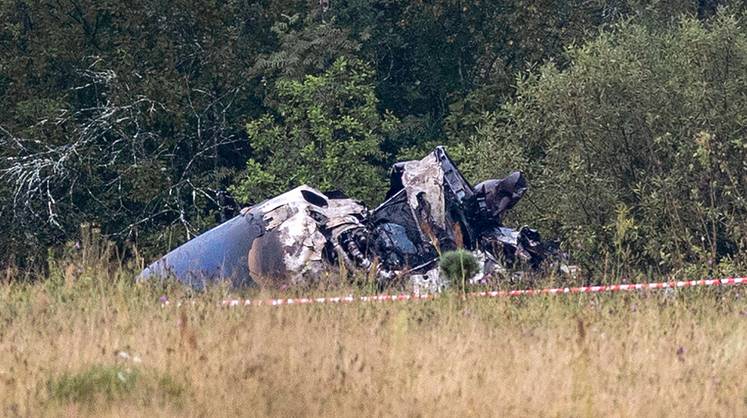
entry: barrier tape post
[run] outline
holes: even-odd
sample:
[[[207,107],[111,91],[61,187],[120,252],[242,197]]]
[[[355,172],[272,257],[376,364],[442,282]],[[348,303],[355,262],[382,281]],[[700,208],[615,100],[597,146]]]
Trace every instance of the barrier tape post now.
[[[484,297],[491,298],[587,293],[626,292],[644,290],[652,290],[697,287],[722,286],[729,286],[747,284],[747,277],[731,277],[723,279],[712,279],[631,284],[600,285],[590,286],[555,288],[531,289],[500,291],[487,291],[471,292],[467,294],[468,298]],[[255,300],[249,299],[228,299],[222,301],[222,305],[230,307],[241,306],[258,306],[267,305],[271,306],[294,305],[351,303],[358,302],[385,302],[431,300],[435,298],[437,294],[381,294],[370,296],[355,296],[351,295],[343,296],[310,298],[306,297],[298,298],[260,299]],[[167,300],[164,304],[168,304]]]

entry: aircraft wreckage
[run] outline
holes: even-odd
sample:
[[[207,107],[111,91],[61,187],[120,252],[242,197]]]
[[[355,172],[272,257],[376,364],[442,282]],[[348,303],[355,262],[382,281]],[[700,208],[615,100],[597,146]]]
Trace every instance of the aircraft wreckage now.
[[[527,190],[527,181],[521,172],[514,172],[502,179],[493,179],[471,186],[442,147],[438,147],[422,160],[397,163],[391,169],[390,188],[383,203],[372,210],[338,192],[324,193],[304,185],[241,211],[240,215],[183,244],[149,266],[139,275],[138,280],[170,277],[196,288],[201,288],[212,282],[228,280],[235,286],[255,285],[281,287],[312,283],[327,274],[343,267],[349,271],[363,271],[373,274],[382,288],[406,278],[418,291],[437,291],[448,284],[439,274],[439,255],[446,251],[464,248],[472,251],[479,261],[481,270],[471,282],[479,282],[489,277],[506,277],[510,271],[540,269],[547,259],[560,260],[556,245],[542,241],[538,232],[525,226],[517,230],[503,226],[501,221],[504,214],[518,202]]]

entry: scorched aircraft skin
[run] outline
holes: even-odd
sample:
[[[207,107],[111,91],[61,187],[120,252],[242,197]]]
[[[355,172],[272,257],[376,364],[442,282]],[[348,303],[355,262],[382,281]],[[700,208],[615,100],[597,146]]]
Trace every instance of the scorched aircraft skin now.
[[[519,266],[537,270],[545,258],[558,254],[554,246],[541,241],[538,232],[527,227],[516,230],[502,226],[502,216],[519,201],[528,187],[522,172],[515,172],[503,179],[489,180],[472,187],[459,171],[442,146],[437,148],[421,160],[398,163],[393,166],[386,201],[371,211],[357,201],[338,193],[324,193],[305,185],[246,209],[239,215],[180,246],[146,268],[139,276],[140,280],[171,277],[198,289],[212,282],[227,280],[237,287],[257,284],[274,287],[312,283],[328,272],[343,266],[350,271],[374,271],[381,287],[408,276],[414,285],[422,290],[435,291],[447,285],[438,272],[439,253],[460,248],[471,250],[481,262],[482,270],[473,282],[492,275],[502,275]]]

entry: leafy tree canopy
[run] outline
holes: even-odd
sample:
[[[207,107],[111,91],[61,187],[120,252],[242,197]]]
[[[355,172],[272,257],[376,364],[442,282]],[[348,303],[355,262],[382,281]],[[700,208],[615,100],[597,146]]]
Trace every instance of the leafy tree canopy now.
[[[671,27],[655,28],[628,22],[614,26],[586,44],[568,49],[570,65],[563,70],[550,63],[518,81],[517,98],[492,116],[479,135],[474,150],[482,176],[496,175],[512,167],[525,170],[532,182],[531,205],[522,207],[521,219],[544,222],[544,227],[562,235],[569,246],[593,268],[602,269],[600,259],[638,267],[651,266],[669,269],[695,262],[707,265],[739,256],[747,249],[747,175],[747,123],[747,36],[742,19],[726,12],[706,23],[685,17]]]
[[[233,190],[234,194],[245,202],[254,203],[302,184],[308,184],[325,191],[340,189],[371,204],[383,196],[383,180],[385,176],[379,163],[382,156],[380,147],[385,137],[396,129],[397,119],[388,114],[380,114],[377,109],[377,101],[372,82],[372,71],[360,61],[338,58],[327,71],[319,75],[309,75],[300,80],[282,78],[275,83],[276,106],[273,111],[249,122],[247,126],[247,134],[254,157],[248,161],[246,173]]]
[[[341,188],[353,196],[374,203],[380,195],[385,171],[396,160],[419,157],[437,144],[445,144],[471,174],[494,176],[509,163],[531,170],[537,196],[561,197],[557,182],[584,184],[593,200],[584,204],[598,209],[592,217],[577,206],[558,206],[555,200],[536,199],[537,210],[523,207],[527,221],[541,220],[594,257],[611,250],[605,244],[617,231],[610,219],[631,220],[637,239],[617,247],[649,245],[645,252],[628,255],[642,265],[663,259],[666,266],[689,260],[723,259],[744,250],[743,231],[733,220],[743,213],[734,199],[743,182],[736,159],[741,129],[741,20],[727,26],[725,16],[739,13],[742,4],[728,0],[608,1],[604,0],[533,1],[291,0],[163,1],[60,0],[56,1],[0,0],[0,230],[0,264],[43,265],[47,250],[79,237],[80,224],[93,224],[123,249],[136,245],[150,257],[237,213],[238,203],[252,203],[304,182],[320,188]],[[674,212],[679,237],[654,241],[656,225],[643,226],[664,194],[690,197],[698,203]],[[598,142],[600,119],[611,125],[607,137],[627,139],[627,146]],[[714,184],[723,191],[710,195],[702,185]],[[579,164],[563,166],[563,151]],[[714,19],[718,7],[731,7]],[[683,156],[692,154],[692,170]]]

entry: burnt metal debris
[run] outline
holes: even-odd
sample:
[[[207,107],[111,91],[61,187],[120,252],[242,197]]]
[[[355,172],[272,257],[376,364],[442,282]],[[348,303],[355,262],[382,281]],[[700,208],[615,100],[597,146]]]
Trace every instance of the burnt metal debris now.
[[[517,171],[502,179],[490,180],[471,186],[441,146],[422,159],[394,164],[391,171],[390,188],[383,203],[372,210],[338,192],[324,193],[304,185],[243,210],[240,215],[210,230],[175,249],[146,268],[139,276],[140,280],[158,277],[172,277],[198,289],[212,282],[228,279],[234,286],[258,285],[275,287],[310,283],[337,269],[368,272],[383,287],[407,280],[419,291],[436,291],[448,285],[439,275],[438,262],[440,253],[461,248],[470,249],[480,262],[481,271],[471,282],[480,282],[492,277],[509,277],[511,272],[543,269],[546,260],[559,261],[559,253],[555,244],[543,241],[537,231],[525,226],[517,230],[502,225],[503,216],[522,198],[528,187],[523,173]]]

